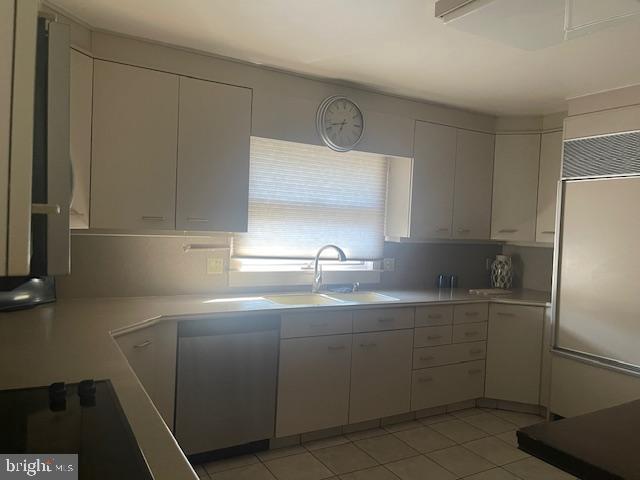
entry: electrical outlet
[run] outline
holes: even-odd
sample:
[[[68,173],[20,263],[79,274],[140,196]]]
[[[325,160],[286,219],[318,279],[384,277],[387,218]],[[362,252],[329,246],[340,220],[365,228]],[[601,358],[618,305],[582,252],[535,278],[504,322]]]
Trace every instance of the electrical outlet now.
[[[207,267],[207,274],[222,274],[224,270],[224,259],[220,257],[212,256],[208,256],[206,265]]]
[[[393,258],[384,258],[383,261],[383,271],[395,271],[395,259]]]

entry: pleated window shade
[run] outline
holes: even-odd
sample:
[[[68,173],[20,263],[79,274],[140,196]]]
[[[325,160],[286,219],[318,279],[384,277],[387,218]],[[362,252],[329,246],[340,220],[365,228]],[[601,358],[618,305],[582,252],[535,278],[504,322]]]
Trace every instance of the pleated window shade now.
[[[235,235],[233,253],[237,257],[300,259],[313,258],[320,247],[331,242],[341,247],[349,259],[380,259],[383,253],[387,165],[387,156],[360,152],[338,153],[326,147],[256,137],[252,137],[250,151],[250,175],[248,233]],[[335,251],[327,251],[323,258],[336,258]]]

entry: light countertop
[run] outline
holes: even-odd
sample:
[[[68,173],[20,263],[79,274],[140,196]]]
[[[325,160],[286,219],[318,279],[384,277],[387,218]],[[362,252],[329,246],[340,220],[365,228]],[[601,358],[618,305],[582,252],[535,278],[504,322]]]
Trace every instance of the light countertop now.
[[[294,306],[274,304],[260,299],[261,294],[236,296],[231,295],[74,299],[62,299],[55,303],[17,312],[0,314],[0,389],[20,388],[46,385],[58,381],[72,383],[88,378],[111,380],[128,420],[156,480],[198,479],[171,434],[145,392],[113,338],[112,333],[151,324],[169,318],[225,314],[267,311],[271,312],[326,309],[359,308],[441,303],[493,302],[540,306],[549,306],[550,293],[530,290],[514,290],[512,294],[493,297],[471,295],[465,290],[458,290],[382,291],[377,292],[399,299],[392,302],[365,303],[324,306]]]

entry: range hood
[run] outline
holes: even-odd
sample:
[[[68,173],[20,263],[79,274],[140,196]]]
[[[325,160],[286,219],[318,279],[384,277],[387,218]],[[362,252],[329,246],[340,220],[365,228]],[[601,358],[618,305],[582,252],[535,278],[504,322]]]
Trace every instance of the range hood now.
[[[435,6],[435,15],[451,27],[525,50],[536,50],[556,45],[564,41],[627,21],[640,19],[640,0],[470,0],[437,0]]]

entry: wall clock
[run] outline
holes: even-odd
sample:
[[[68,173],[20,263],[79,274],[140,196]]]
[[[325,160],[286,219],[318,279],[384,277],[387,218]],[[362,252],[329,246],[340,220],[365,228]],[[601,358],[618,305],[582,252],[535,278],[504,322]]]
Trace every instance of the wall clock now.
[[[361,110],[355,102],[343,96],[332,96],[325,99],[320,105],[317,112],[316,121],[317,129],[320,136],[324,143],[330,148],[339,152],[345,152],[354,148],[361,139],[364,131],[364,117]]]

